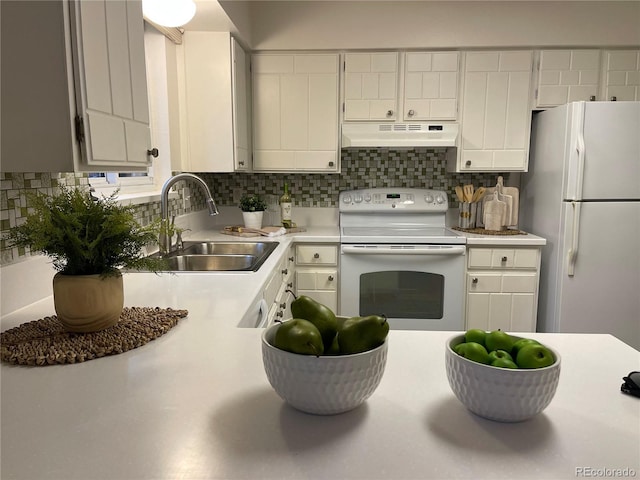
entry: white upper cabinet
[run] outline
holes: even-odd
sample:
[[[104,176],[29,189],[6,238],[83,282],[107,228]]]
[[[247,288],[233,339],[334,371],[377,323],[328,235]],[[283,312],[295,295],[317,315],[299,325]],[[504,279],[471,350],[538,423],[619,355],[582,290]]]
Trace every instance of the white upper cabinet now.
[[[339,129],[339,54],[277,54],[266,53],[251,55],[253,117],[253,171],[296,171],[335,172],[339,171],[338,133]]]
[[[588,101],[598,99],[601,51],[596,49],[584,50],[577,50],[540,50],[539,55],[537,73],[537,84],[535,108],[541,108],[552,107],[576,101]]]
[[[222,172],[245,171],[250,169],[250,116],[248,58],[241,47],[229,32],[194,32],[186,31],[183,36],[184,54],[184,74],[186,110],[186,151],[182,151],[182,170],[196,172]]]
[[[633,101],[640,101],[640,50],[608,50],[603,53],[603,88],[602,100]]]
[[[144,28],[141,1],[111,1],[103,0],[72,2],[51,0],[47,2],[0,1],[2,8],[2,70],[12,75],[3,75],[2,102],[2,121],[3,127],[2,162],[4,171],[90,171],[145,170],[150,163],[150,135],[144,45]]]
[[[531,117],[530,104],[530,95],[533,55],[531,51],[479,51],[464,53],[461,126],[461,142],[457,152],[453,149],[448,150],[450,169],[461,172],[468,171],[526,171],[528,163],[528,153]]]
[[[399,56],[398,52],[388,52],[384,53],[347,53],[344,57],[344,121],[392,121],[400,118],[398,114],[398,88]]]
[[[403,119],[408,121],[451,120],[457,120],[457,105],[459,66],[459,52],[409,52],[405,54],[404,73]]]

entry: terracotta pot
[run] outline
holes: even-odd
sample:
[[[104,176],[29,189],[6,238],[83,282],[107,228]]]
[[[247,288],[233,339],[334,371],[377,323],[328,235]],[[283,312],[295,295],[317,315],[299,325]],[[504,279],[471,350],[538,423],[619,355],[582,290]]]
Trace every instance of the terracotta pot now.
[[[264,211],[258,211],[254,212],[242,212],[245,226],[247,228],[261,229]]]
[[[91,332],[105,329],[117,323],[124,306],[123,280],[121,275],[106,277],[102,277],[98,275],[64,275],[58,272],[53,279],[53,286],[54,304],[57,316],[67,331],[76,332]]]

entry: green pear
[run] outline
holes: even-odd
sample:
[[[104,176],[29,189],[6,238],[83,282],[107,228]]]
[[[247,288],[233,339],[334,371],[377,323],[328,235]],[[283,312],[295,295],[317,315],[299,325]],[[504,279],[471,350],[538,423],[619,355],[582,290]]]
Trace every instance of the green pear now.
[[[291,304],[291,311],[294,318],[304,319],[314,324],[320,332],[323,342],[325,350],[329,351],[338,329],[338,322],[334,313],[331,309],[308,296],[304,295],[299,295]]]
[[[341,355],[352,354],[367,351],[377,347],[385,341],[389,331],[389,324],[384,316],[373,315],[364,317],[352,317],[346,320],[343,325],[338,334],[338,341]]]
[[[276,331],[273,345],[279,349],[299,354],[321,356],[324,351],[324,347],[321,335],[316,326],[307,320],[294,318],[280,324]]]

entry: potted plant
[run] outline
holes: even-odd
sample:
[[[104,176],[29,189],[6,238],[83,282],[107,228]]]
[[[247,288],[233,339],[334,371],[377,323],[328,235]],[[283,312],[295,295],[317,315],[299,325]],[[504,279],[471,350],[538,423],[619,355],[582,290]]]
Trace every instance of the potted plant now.
[[[266,203],[256,194],[243,194],[240,200],[240,209],[242,210],[245,227],[259,229],[262,227],[263,214],[267,207]]]
[[[61,186],[58,193],[49,196],[41,194],[30,195],[30,211],[24,223],[9,229],[8,238],[10,246],[25,247],[50,257],[57,272],[53,279],[54,304],[57,316],[67,330],[77,332],[88,332],[102,330],[118,322],[124,305],[123,284],[120,268],[144,269],[156,272],[164,267],[164,259],[145,257],[141,248],[158,240],[159,224],[141,227],[133,216],[133,206],[122,206],[117,204],[115,199],[116,193],[98,200],[84,190]]]

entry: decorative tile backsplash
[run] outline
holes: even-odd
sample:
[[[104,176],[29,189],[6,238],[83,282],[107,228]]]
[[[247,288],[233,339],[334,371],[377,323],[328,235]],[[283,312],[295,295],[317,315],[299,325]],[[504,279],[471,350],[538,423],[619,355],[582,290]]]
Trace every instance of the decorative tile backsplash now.
[[[472,183],[476,186],[495,186],[499,173],[473,173],[457,174],[446,171],[446,149],[417,148],[409,150],[368,149],[352,150],[342,149],[342,174],[269,173],[198,173],[209,185],[216,203],[220,206],[236,206],[242,192],[255,193],[276,201],[284,190],[284,182],[288,182],[295,206],[303,207],[337,207],[339,192],[343,190],[377,187],[404,187],[441,189],[448,192],[451,205],[457,204],[453,191],[455,185]],[[60,185],[71,186],[88,185],[89,180],[85,174],[49,173],[10,173],[0,172],[0,266],[12,263],[30,253],[13,248],[7,248],[4,233],[27,215],[27,192],[38,191],[49,194]],[[170,214],[180,215],[205,208],[204,196],[200,189],[179,184],[178,198],[170,202]],[[160,217],[160,202],[154,202],[136,206],[135,213],[137,219],[142,225]]]

